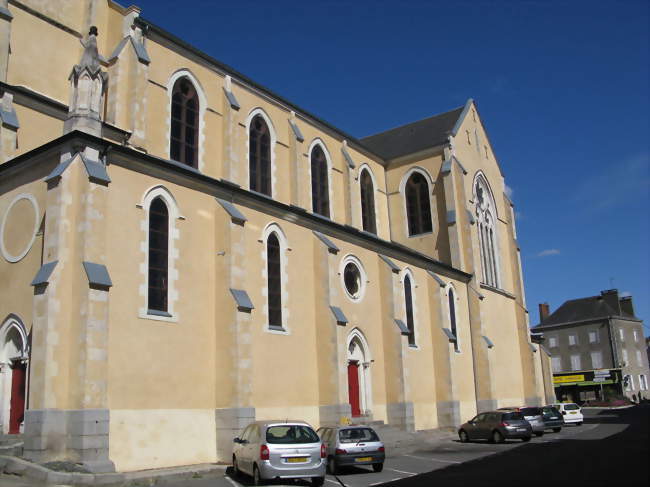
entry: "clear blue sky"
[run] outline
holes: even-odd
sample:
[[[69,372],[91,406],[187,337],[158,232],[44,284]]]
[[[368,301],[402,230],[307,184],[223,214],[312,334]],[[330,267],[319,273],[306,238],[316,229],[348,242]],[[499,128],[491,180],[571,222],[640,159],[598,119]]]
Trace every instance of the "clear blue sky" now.
[[[650,279],[649,70],[649,10],[647,1],[564,1],[328,2],[238,1],[234,2],[139,0],[142,16],[350,134],[361,137],[460,106],[470,97],[476,100],[516,204],[519,234],[531,325],[538,322],[537,303],[548,301],[553,311],[567,299],[589,296],[614,287],[633,296],[637,315],[650,327]]]

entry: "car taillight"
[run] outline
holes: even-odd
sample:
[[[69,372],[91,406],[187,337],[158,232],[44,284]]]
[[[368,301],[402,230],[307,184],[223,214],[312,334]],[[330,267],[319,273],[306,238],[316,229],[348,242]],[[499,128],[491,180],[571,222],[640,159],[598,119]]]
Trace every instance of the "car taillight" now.
[[[379,447],[377,451],[380,452],[385,452],[385,450],[384,446],[380,446],[382,447]]]
[[[336,447],[335,454],[339,455],[340,454],[347,454],[347,451],[345,449],[341,449],[337,448]]]
[[[502,421],[500,425],[504,427],[511,426],[509,425],[511,424],[506,421]]]
[[[260,460],[269,460],[269,450],[267,446],[268,445],[261,445],[260,448]]]
[[[320,455],[321,458],[326,458],[327,454],[326,446],[325,444],[321,444]]]

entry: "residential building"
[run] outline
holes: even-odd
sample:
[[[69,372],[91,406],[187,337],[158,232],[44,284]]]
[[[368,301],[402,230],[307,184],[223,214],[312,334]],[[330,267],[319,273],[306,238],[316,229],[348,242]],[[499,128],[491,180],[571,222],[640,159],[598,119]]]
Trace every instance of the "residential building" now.
[[[642,321],[635,316],[632,296],[621,297],[616,289],[602,291],[600,295],[566,301],[554,313],[549,313],[549,305],[545,303],[539,305],[540,323],[533,328],[534,333],[542,333],[550,353],[557,398],[578,401],[600,398],[604,395],[624,395],[634,400],[650,397],[648,389],[648,378],[650,374]]]
[[[292,417],[307,420],[316,427],[351,420],[379,420],[410,431],[458,425],[479,411],[515,404],[541,404],[553,398],[549,357],[530,337],[513,206],[505,192],[505,180],[474,100],[439,115],[363,139],[354,138],[139,16],[138,7],[125,8],[110,0],[0,1],[1,162],[0,167],[0,362],[0,421],[5,431],[25,431],[24,457],[37,461],[71,459],[94,471],[128,470],[231,460],[232,439],[250,420]]]

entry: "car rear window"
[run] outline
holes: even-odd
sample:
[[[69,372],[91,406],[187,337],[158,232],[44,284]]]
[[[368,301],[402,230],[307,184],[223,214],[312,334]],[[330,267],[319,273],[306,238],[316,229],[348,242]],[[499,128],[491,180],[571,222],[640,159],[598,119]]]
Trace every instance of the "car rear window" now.
[[[371,429],[367,428],[354,428],[352,429],[344,429],[339,431],[339,438],[341,443],[345,443],[360,442],[364,441],[368,442],[373,441],[379,441],[379,439],[375,432]]]
[[[526,416],[530,416],[541,415],[542,413],[540,409],[541,408],[533,407],[529,407],[525,408],[520,408],[521,413],[525,415]]]
[[[502,417],[502,420],[524,420],[524,415],[518,412],[511,412],[509,413],[504,413]]]
[[[565,404],[564,407],[565,410],[578,410],[579,408],[580,407],[576,404],[570,403],[572,404]]]
[[[302,425],[283,425],[279,426],[269,426],[266,433],[266,442],[272,444],[291,444],[314,443],[320,442],[318,435],[310,427]]]
[[[559,410],[554,407],[545,407],[543,408],[542,409],[543,413],[545,416],[550,415],[558,415],[560,414]]]

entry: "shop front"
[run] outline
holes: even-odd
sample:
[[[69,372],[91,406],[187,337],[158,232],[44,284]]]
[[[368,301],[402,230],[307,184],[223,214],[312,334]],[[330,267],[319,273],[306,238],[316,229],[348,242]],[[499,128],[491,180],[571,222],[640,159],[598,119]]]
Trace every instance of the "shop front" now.
[[[598,400],[604,400],[623,395],[621,369],[600,369],[596,370],[576,371],[569,373],[554,374],[553,379],[556,397],[560,402],[573,402],[581,404],[587,401]]]

